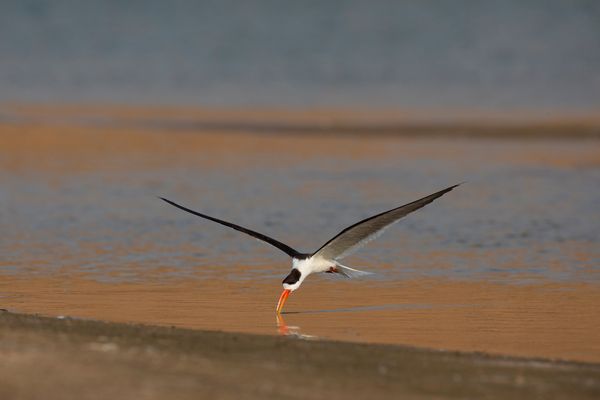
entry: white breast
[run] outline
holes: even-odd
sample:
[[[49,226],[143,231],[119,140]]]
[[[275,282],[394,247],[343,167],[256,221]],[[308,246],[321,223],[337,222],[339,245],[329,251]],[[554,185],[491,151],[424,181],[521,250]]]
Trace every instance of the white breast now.
[[[335,264],[328,260],[326,260],[320,257],[313,257],[301,260],[297,259],[293,259],[292,264],[292,268],[298,269],[304,277],[305,277],[313,273],[324,272],[335,266]]]

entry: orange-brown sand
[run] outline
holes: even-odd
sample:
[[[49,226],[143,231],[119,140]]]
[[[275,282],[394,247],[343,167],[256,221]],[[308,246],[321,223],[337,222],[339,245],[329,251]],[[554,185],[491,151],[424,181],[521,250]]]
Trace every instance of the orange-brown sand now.
[[[275,164],[310,163],[311,158],[322,158],[328,155],[360,160],[376,159],[390,155],[392,151],[402,150],[397,156],[409,160],[427,157],[459,163],[469,157],[478,157],[478,151],[487,163],[575,168],[600,166],[600,144],[596,141],[565,147],[561,142],[541,148],[534,142],[523,141],[518,148],[512,147],[506,152],[500,142],[497,149],[493,149],[493,142],[473,143],[466,139],[445,140],[433,138],[424,141],[413,137],[384,137],[374,141],[357,141],[354,137],[337,136],[265,135],[212,131],[201,132],[189,131],[149,130],[118,127],[114,128],[84,127],[70,124],[66,125],[12,124],[0,124],[0,168],[13,173],[39,171],[46,173],[56,173],[55,177],[93,171],[117,172],[124,169],[144,170],[150,168],[170,166],[208,167],[217,165],[223,169],[239,167],[250,161],[254,165],[262,163]],[[430,146],[437,140],[442,140],[442,146]],[[241,159],[233,156],[240,153],[247,154]]]
[[[584,284],[509,285],[478,282],[426,279],[373,285],[360,282],[334,282],[312,278],[311,282],[290,297],[283,316],[283,323],[299,334],[339,340],[405,344],[451,350],[476,351],[534,357],[600,362],[600,318],[597,311],[600,304],[600,291],[597,286]],[[173,279],[163,282],[156,278],[141,283],[101,283],[69,275],[53,277],[11,276],[0,276],[0,288],[2,307],[21,312],[60,315],[125,322],[136,322],[202,329],[272,334],[282,331],[286,326],[278,325],[274,310],[280,286],[272,282],[217,280],[210,281]]]

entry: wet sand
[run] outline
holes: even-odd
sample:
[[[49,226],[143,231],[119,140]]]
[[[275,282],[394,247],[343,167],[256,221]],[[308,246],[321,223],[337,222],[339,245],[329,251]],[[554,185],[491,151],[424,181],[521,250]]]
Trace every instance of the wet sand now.
[[[347,341],[421,346],[433,348],[592,362],[600,362],[600,294],[597,207],[600,143],[583,135],[564,133],[559,140],[549,139],[544,128],[538,128],[535,140],[489,137],[484,129],[479,140],[448,137],[375,135],[366,140],[346,135],[284,134],[258,134],[251,129],[218,129],[219,122],[230,118],[241,126],[249,121],[272,126],[298,124],[304,129],[332,118],[314,114],[272,117],[278,112],[250,112],[237,116],[220,112],[108,109],[93,118],[76,107],[62,111],[51,108],[26,110],[26,119],[0,122],[0,228],[0,307],[10,311],[271,335],[286,334]],[[290,262],[275,251],[164,206],[154,197],[161,194],[260,230],[307,251],[358,218],[389,207],[394,199],[409,200],[471,177],[468,187],[419,212],[350,260],[349,265],[376,272],[375,278],[353,282],[327,277],[312,277],[290,298],[281,322],[272,312]],[[169,113],[177,114],[176,122],[200,113],[202,121],[214,121],[200,129],[197,125],[148,125],[144,118],[167,119]],[[350,118],[358,132],[365,128]],[[342,112],[336,118],[348,121]]]
[[[319,399],[374,398],[447,399],[456,398],[521,399],[596,399],[600,391],[600,369],[597,365],[557,362],[424,350],[409,347],[298,340],[268,336],[235,334],[63,319],[54,319],[0,312],[0,397],[7,399],[17,398],[74,399],[162,399],[166,398],[189,399],[203,398],[238,399],[242,393],[245,399],[286,398]]]
[[[182,327],[189,328],[264,334],[284,334],[358,342],[402,344],[446,350],[474,351],[530,357],[600,362],[600,322],[597,311],[600,304],[600,292],[596,285],[574,284],[514,285],[427,279],[375,284],[358,281],[332,281],[318,277],[291,296],[281,320],[277,321],[274,311],[280,288],[273,282],[218,280],[163,280],[158,276],[136,283],[101,283],[66,275],[57,277],[0,276],[1,307],[21,312]]]

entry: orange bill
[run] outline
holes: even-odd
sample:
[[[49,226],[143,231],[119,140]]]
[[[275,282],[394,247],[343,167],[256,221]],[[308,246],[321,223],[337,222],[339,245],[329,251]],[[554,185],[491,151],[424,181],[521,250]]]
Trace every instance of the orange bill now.
[[[278,314],[280,314],[287,299],[291,292],[292,291],[288,289],[284,289],[280,297],[277,305],[276,312]]]

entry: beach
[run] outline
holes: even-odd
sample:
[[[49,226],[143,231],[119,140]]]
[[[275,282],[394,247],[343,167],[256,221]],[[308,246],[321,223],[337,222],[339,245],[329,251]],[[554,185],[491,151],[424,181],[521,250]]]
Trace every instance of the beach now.
[[[174,398],[185,399],[207,396],[220,399],[239,398],[241,392],[244,398],[297,398],[312,399],[377,398],[471,398],[475,397],[527,399],[532,398],[558,399],[567,398],[590,399],[598,397],[600,369],[598,365],[543,361],[452,352],[441,352],[408,347],[299,340],[269,336],[201,331],[99,322],[86,320],[56,319],[0,312],[0,374],[0,394],[4,398],[86,399],[107,398],[124,399],[134,397],[142,399]]]
[[[155,276],[139,282],[119,283],[101,283],[88,279],[65,276],[45,277],[11,276],[1,275],[2,308],[28,313],[146,324],[269,335],[287,335],[358,342],[410,345],[448,351],[484,352],[492,354],[600,363],[600,344],[596,333],[600,327],[596,310],[600,301],[597,286],[582,284],[509,285],[478,282],[424,279],[373,285],[362,282],[328,282],[323,279],[312,281],[292,296],[284,313],[278,320],[273,312],[280,289],[276,283],[251,281],[239,282],[228,280],[163,280]]]

